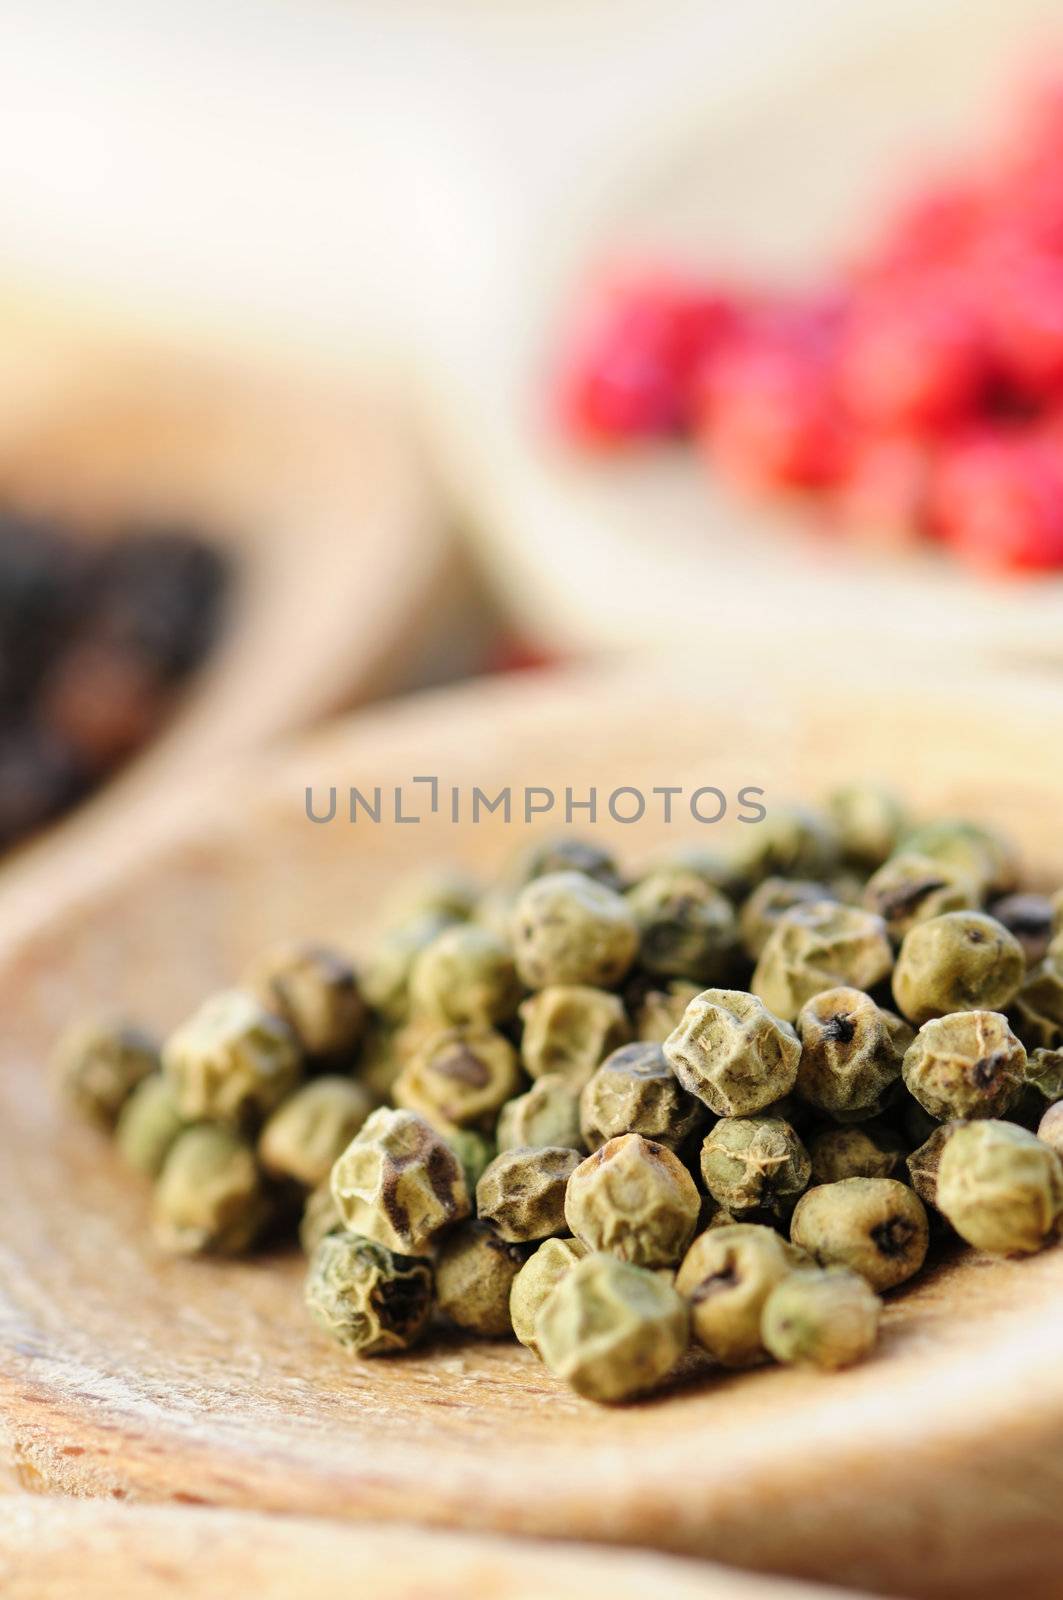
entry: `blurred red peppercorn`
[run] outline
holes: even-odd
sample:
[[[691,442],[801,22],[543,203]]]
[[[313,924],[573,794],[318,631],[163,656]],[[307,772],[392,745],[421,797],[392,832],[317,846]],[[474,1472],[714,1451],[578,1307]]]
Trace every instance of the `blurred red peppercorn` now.
[[[931,510],[942,538],[972,565],[991,571],[1036,571],[1063,565],[1063,450],[1057,441],[1036,433],[994,434],[965,440],[943,450],[935,475]]]
[[[862,440],[852,450],[844,476],[833,501],[840,520],[854,535],[870,543],[895,546],[913,543],[928,534],[929,497],[933,465],[932,447],[915,436],[885,435]]]
[[[836,339],[837,311],[816,303],[804,313],[797,307],[778,307],[752,320],[746,330],[719,353],[702,386],[700,436],[720,470],[746,488],[813,488],[836,482],[845,462],[846,430],[835,399],[831,359]]]
[[[663,272],[612,284],[572,344],[562,387],[563,417],[572,436],[596,443],[646,439],[691,429],[713,466],[748,489],[809,492],[827,499],[841,527],[880,538],[940,537],[965,559],[985,568],[1032,570],[1063,565],[1063,347],[1063,74],[1028,94],[1021,116],[995,151],[975,166],[926,183],[893,212],[838,290],[785,300],[750,289],[741,299]]]
[[[959,422],[973,410],[987,386],[990,371],[985,329],[959,289],[949,285],[930,292],[897,292],[869,296],[857,305],[841,338],[838,360],[838,390],[842,401],[858,420],[876,428],[934,430]]]
[[[558,386],[559,417],[566,432],[583,443],[601,445],[674,435],[689,427],[695,379],[737,322],[738,308],[728,295],[673,275],[659,273],[616,281],[581,311],[568,343]]]

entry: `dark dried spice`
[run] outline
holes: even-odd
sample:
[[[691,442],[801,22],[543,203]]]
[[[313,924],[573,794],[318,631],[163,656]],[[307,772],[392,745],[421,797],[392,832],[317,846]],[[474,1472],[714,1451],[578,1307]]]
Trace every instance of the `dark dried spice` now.
[[[229,576],[224,562],[212,546],[189,534],[147,527],[96,549],[68,529],[39,518],[8,511],[0,516],[0,704],[5,728],[0,744],[0,846],[11,844],[74,804],[108,771],[151,735],[169,710],[175,688],[200,664],[213,644],[221,623]]]

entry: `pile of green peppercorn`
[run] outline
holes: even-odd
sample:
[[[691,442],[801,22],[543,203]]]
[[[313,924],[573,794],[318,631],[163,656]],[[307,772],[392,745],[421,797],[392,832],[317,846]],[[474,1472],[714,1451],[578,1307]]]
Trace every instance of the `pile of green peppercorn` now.
[[[539,845],[487,893],[453,874],[424,882],[358,972],[338,953],[303,947],[275,952],[238,988],[211,998],[161,1046],[127,1023],[91,1022],[68,1032],[56,1051],[56,1072],[69,1099],[113,1132],[125,1161],[154,1180],[153,1232],[170,1252],[241,1252],[286,1223],[310,1257],[305,1299],[313,1320],[344,1347],[366,1356],[410,1349],[436,1320],[485,1338],[514,1336],[583,1396],[618,1402],[661,1386],[695,1349],[728,1369],[774,1360],[834,1368],[855,1362],[875,1345],[882,1295],[918,1274],[930,1249],[952,1239],[1000,1254],[1033,1253],[1057,1236],[1063,1217],[1063,897],[1019,892],[1013,851],[989,829],[956,820],[912,826],[891,794],[858,785],[834,794],[823,811],[779,809],[748,829],[730,857],[677,848],[628,883],[607,850],[566,837]]]

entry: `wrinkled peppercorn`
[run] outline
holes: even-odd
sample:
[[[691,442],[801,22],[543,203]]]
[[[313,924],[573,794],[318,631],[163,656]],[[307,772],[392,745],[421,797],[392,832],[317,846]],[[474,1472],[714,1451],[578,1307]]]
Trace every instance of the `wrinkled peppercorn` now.
[[[882,919],[864,910],[827,901],[794,907],[780,919],[761,952],[750,988],[778,1017],[792,1022],[806,1002],[824,990],[842,986],[867,991],[889,974],[893,964],[893,955]]]
[[[680,1084],[720,1116],[743,1116],[759,1112],[794,1088],[802,1048],[793,1029],[771,1013],[758,997],[739,991],[708,990],[690,1002],[681,1022],[665,1042],[664,1053]]]
[[[892,1288],[913,1276],[922,1267],[928,1245],[928,1222],[923,1204],[911,1190],[894,1179],[853,1178],[809,1189],[795,1208],[791,1225],[791,1241],[807,1250],[820,1265],[842,1265],[862,1274],[877,1291]]]
[[[893,975],[893,992],[898,1007],[907,1019],[917,1025],[939,1016],[966,1010],[1003,1011],[1017,994],[1025,974],[1022,946],[1002,925],[983,913],[957,910],[921,923],[908,933],[901,944]]]

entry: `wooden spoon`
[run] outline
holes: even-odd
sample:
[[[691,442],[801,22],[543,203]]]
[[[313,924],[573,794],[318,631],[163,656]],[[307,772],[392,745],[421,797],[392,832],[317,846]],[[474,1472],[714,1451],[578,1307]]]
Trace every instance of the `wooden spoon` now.
[[[117,1594],[136,1594],[139,1600],[164,1600],[207,1592],[215,1600],[286,1600],[311,1593],[318,1600],[348,1600],[353,1592],[365,1600],[540,1600],[546,1593],[558,1600],[579,1600],[606,1592],[622,1600],[802,1600],[848,1600],[843,1593],[661,1556],[611,1552],[586,1546],[445,1533],[409,1526],[357,1527],[319,1519],[269,1516],[253,1512],[209,1511],[196,1507],[138,1507],[24,1497],[0,1501],[0,1580],[6,1600],[109,1600]]]
[[[865,24],[755,86],[746,78],[661,110],[622,184],[581,209],[579,184],[566,212],[538,230],[521,275],[504,275],[490,304],[478,302],[461,361],[444,348],[429,410],[442,468],[471,510],[469,521],[496,581],[528,628],[564,650],[672,640],[678,617],[710,634],[720,616],[740,613],[789,628],[793,617],[859,637],[867,614],[897,647],[944,640],[988,655],[1063,660],[1063,579],[1052,573],[1004,583],[980,579],[936,549],[903,544],[903,529],[862,542],[825,533],[821,516],[800,502],[747,503],[716,479],[692,447],[590,455],[562,447],[549,421],[550,364],[582,279],[616,260],[689,262],[718,277],[796,285],[821,280],[874,225],[877,207],[938,158],[974,158],[998,103],[1036,61],[1060,53],[1059,15],[1042,0],[1019,0],[1005,11],[989,0],[863,18]]]
[[[0,303],[5,360],[0,375],[0,497],[23,507],[57,513],[98,536],[115,524],[157,519],[185,522],[218,544],[232,562],[232,592],[227,628],[176,714],[138,759],[46,841],[74,863],[108,816],[120,832],[145,799],[176,780],[299,728],[339,708],[400,687],[420,670],[454,612],[462,572],[411,435],[392,403],[358,393],[334,378],[309,378],[245,359],[190,357],[97,332],[73,317],[7,300]]]
[[[294,1255],[232,1263],[160,1260],[146,1235],[147,1193],[119,1167],[107,1143],[51,1104],[43,1059],[60,1023],[104,1002],[123,1005],[165,1029],[281,934],[364,943],[397,876],[439,858],[491,873],[532,830],[500,814],[453,825],[449,791],[542,785],[605,796],[616,786],[763,786],[769,806],[855,776],[891,776],[921,812],[967,813],[1007,828],[1025,844],[1035,881],[1063,882],[1058,806],[1063,765],[1057,692],[1049,679],[894,666],[887,696],[876,660],[804,657],[785,642],[755,658],[738,649],[708,670],[703,662],[472,686],[381,710],[220,778],[113,857],[109,880],[72,898],[42,869],[38,899],[52,902],[33,931],[0,943],[0,1161],[5,1191],[0,1251],[0,1439],[26,1486],[81,1495],[121,1496],[634,1544],[916,1596],[1055,1594],[1063,1487],[1063,1367],[1058,1360],[1063,1250],[1016,1262],[962,1252],[888,1300],[881,1349],[867,1364],[831,1377],[778,1368],[716,1378],[625,1409],[596,1408],[557,1385],[529,1353],[513,1345],[445,1342],[398,1361],[357,1362],[317,1337],[300,1306],[302,1264]],[[307,821],[306,785],[322,803],[330,785],[401,792],[416,825],[358,823]],[[633,864],[669,838],[716,839],[717,828],[662,823],[596,827]],[[442,804],[433,816],[416,776],[439,775]]]

